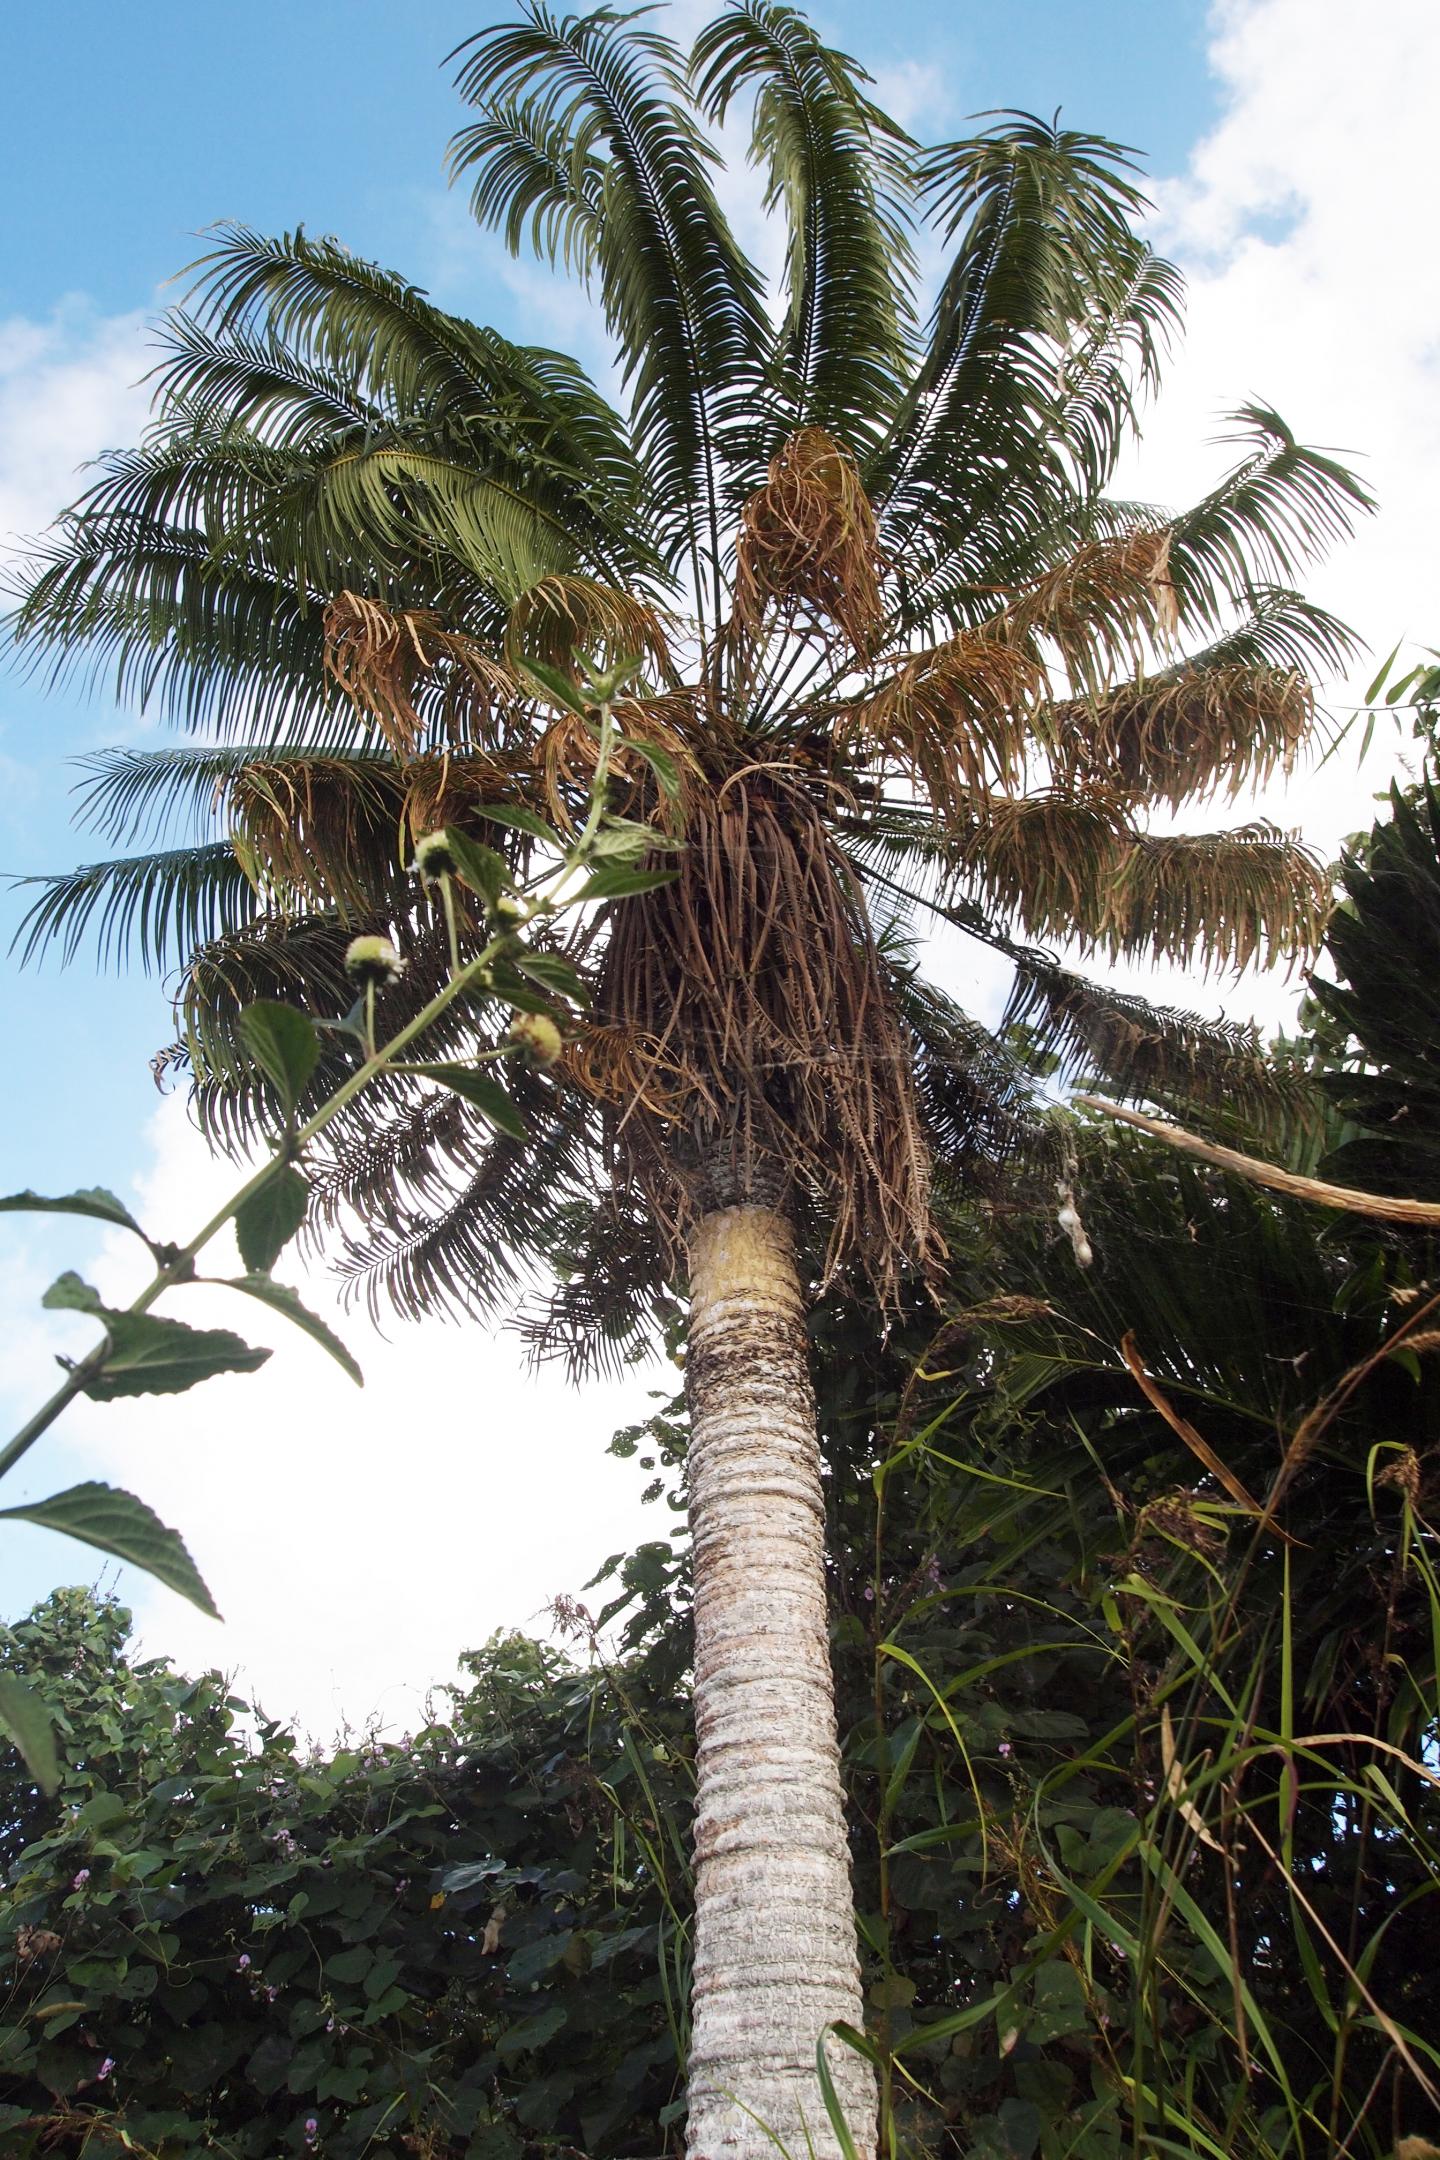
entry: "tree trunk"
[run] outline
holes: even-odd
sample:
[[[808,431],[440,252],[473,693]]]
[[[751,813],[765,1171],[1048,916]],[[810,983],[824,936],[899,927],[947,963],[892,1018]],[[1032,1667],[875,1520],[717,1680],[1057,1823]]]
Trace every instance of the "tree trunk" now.
[[[689,1474],[694,1573],[695,1711],[698,1751],[696,1933],[688,2128],[688,2160],[776,2160],[776,2138],[795,2160],[839,2154],[814,2071],[817,2040],[832,2019],[860,2026],[863,2018],[828,1639],[820,1463],[802,1295],[788,1222],[769,1208],[737,1205],[702,1217],[690,1246],[692,1300],[687,1361],[691,1430]],[[832,2037],[826,2048],[842,2107],[861,2155],[874,2151],[876,2096],[870,2065]]]

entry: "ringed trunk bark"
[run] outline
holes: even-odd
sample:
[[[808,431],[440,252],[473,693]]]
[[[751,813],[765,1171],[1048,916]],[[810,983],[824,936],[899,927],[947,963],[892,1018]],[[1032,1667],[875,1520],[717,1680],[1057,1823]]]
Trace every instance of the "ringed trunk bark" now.
[[[689,2160],[776,2160],[776,2138],[794,2159],[836,2160],[839,2153],[815,2076],[816,2041],[832,2019],[864,2024],[828,1640],[820,1463],[801,1289],[788,1222],[769,1208],[738,1205],[703,1216],[690,1243],[691,1305],[686,1374],[691,1420],[689,1475],[693,1549],[697,1758],[696,1930],[687,2145]],[[862,2156],[874,2152],[876,2097],[871,2066],[833,2038],[826,2050],[846,2118]]]

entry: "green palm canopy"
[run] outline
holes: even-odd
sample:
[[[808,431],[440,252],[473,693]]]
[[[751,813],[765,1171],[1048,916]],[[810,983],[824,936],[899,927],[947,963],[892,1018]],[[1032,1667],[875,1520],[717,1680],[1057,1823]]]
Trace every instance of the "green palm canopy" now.
[[[41,882],[20,942],[178,969],[179,1048],[212,1133],[243,1142],[265,1106],[234,1025],[257,995],[342,1011],[344,945],[359,930],[386,929],[409,963],[382,1017],[398,1025],[444,978],[446,931],[407,873],[416,837],[445,823],[504,846],[523,879],[540,819],[564,827],[594,771],[594,736],[526,667],[639,660],[622,721],[649,752],[622,757],[610,807],[683,840],[676,883],[596,910],[571,942],[594,998],[558,1069],[516,1078],[529,1141],[498,1135],[458,1098],[391,1075],[329,1129],[320,1206],[352,1284],[407,1311],[492,1308],[558,1266],[563,1285],[537,1336],[617,1352],[655,1311],[697,1210],[782,1195],[809,1238],[813,1280],[858,1272],[883,1292],[944,1256],[929,1207],[935,1178],[976,1178],[1024,1133],[1028,1093],[1003,1044],[916,976],[912,940],[932,904],[1016,962],[1014,1011],[1124,1088],[1229,1093],[1256,1080],[1254,1037],[1118,998],[1059,964],[1045,943],[1236,966],[1313,946],[1328,902],[1318,864],[1268,825],[1180,836],[1147,828],[1147,813],[1227,797],[1293,759],[1315,721],[1309,674],[1339,660],[1344,633],[1293,586],[1367,501],[1353,477],[1257,407],[1235,416],[1230,470],[1178,515],[1107,493],[1126,436],[1179,322],[1180,279],[1137,232],[1143,201],[1120,147],[1011,113],[962,141],[921,148],[868,98],[866,76],[786,6],[742,0],[680,51],[645,13],[558,17],[536,4],[460,48],[457,84],[475,114],[451,148],[479,221],[576,278],[604,311],[628,406],[615,412],[574,361],[470,324],[333,241],[223,227],[161,337],[154,424],[137,449],[113,455],[27,565],[11,625],[18,651],[59,678],[77,667],[190,736],[180,747],[114,751],[86,762],[84,816],[121,855]],[[785,249],[776,299],[719,206],[715,126],[741,113]],[[453,1009],[451,1055],[474,1041],[474,1016]],[[328,1092],[347,1056],[338,1046],[313,1083]],[[933,301],[916,266],[943,252]]]

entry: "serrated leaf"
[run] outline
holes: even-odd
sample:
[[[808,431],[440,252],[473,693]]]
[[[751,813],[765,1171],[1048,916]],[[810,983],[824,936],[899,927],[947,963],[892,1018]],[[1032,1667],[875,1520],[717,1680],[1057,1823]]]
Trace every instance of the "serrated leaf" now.
[[[275,1282],[267,1272],[225,1279],[227,1286],[243,1292],[280,1313],[309,1335],[331,1355],[358,1387],[363,1385],[363,1375],[356,1361],[344,1344],[323,1321],[303,1304],[295,1291],[286,1285]]]
[[[254,1348],[226,1329],[197,1329],[179,1321],[108,1309],[98,1305],[88,1307],[105,1326],[108,1338],[104,1364],[83,1390],[92,1400],[105,1401],[138,1394],[180,1392],[218,1373],[255,1371],[271,1354],[268,1349]]]
[[[277,1088],[288,1111],[295,1108],[320,1056],[320,1040],[312,1020],[297,1008],[277,1001],[261,1000],[245,1008],[239,1015],[238,1030],[248,1051]]]
[[[85,1217],[127,1228],[144,1240],[146,1235],[138,1223],[115,1195],[104,1188],[78,1189],[71,1194],[55,1197],[42,1196],[29,1190],[0,1198],[0,1211],[54,1212]]]
[[[564,673],[544,662],[527,659],[520,662],[520,672],[537,684],[550,699],[583,718],[597,702],[594,696],[587,698]]]
[[[504,961],[496,961],[491,967],[491,987],[494,995],[519,1011],[553,1016],[553,999],[542,995],[528,984],[518,969],[531,955],[522,952],[514,966]]]
[[[96,1314],[103,1312],[98,1292],[75,1273],[67,1270],[43,1293],[42,1304],[45,1308],[55,1310],[75,1310]]]
[[[518,830],[558,848],[562,845],[558,835],[534,812],[523,805],[507,804],[483,804],[476,806],[478,814],[510,828]]]
[[[148,1505],[129,1492],[98,1482],[86,1482],[41,1501],[0,1511],[0,1519],[23,1521],[58,1531],[140,1568],[218,1620],[219,1613],[179,1534],[162,1523]]]
[[[407,1068],[410,1072],[436,1080],[475,1106],[496,1128],[519,1141],[527,1137],[525,1125],[511,1097],[499,1083],[472,1067],[458,1063],[442,1062],[415,1065]]]
[[[623,897],[657,889],[676,881],[679,872],[672,870],[655,870],[631,868],[619,863],[597,870],[575,896],[580,901]]]
[[[455,862],[458,875],[469,888],[491,907],[513,883],[511,867],[500,853],[487,845],[470,839],[453,828],[447,828],[445,836]]]
[[[47,1796],[56,1792],[60,1782],[60,1770],[51,1715],[34,1692],[14,1675],[0,1673],[0,1727],[17,1748],[36,1782]]]
[[[589,989],[576,967],[567,959],[557,954],[528,952],[517,958],[516,965],[523,974],[557,994],[580,1006],[589,1003]]]
[[[649,764],[655,775],[663,794],[670,800],[676,800],[682,791],[678,767],[668,753],[655,745],[635,738],[626,737],[624,747],[637,753]]]
[[[237,1241],[246,1269],[254,1274],[267,1275],[280,1253],[302,1225],[309,1200],[309,1183],[293,1164],[278,1168],[238,1209],[234,1218]]]

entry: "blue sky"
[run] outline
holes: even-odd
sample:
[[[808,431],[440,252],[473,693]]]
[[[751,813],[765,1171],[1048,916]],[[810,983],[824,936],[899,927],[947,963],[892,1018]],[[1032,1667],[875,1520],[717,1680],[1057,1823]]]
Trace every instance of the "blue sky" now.
[[[985,108],[1022,106],[1140,146],[1159,187],[1162,238],[1191,279],[1191,334],[1136,471],[1148,493],[1182,497],[1206,485],[1226,460],[1206,443],[1219,412],[1253,394],[1273,399],[1310,438],[1370,452],[1386,515],[1315,587],[1382,650],[1403,634],[1440,642],[1433,517],[1424,475],[1440,466],[1434,305],[1418,287],[1406,206],[1427,200],[1425,85],[1440,67],[1440,29],[1426,0],[1394,0],[1362,36],[1344,0],[996,0],[963,10],[905,0],[884,9],[837,0],[816,18],[880,77],[918,135],[944,140]],[[570,340],[594,363],[593,327],[557,285],[514,267],[443,186],[444,144],[464,116],[441,61],[460,38],[510,11],[431,0],[250,0],[242,7],[68,0],[60,9],[6,11],[0,49],[11,94],[0,150],[0,188],[12,214],[0,263],[0,525],[38,522],[67,499],[74,465],[140,425],[141,322],[177,295],[160,288],[200,251],[202,228],[223,216],[273,230],[302,221],[411,276],[443,303],[541,344]],[[496,1442],[483,1492],[467,1466],[414,1467],[414,1478],[452,1476],[488,1524],[492,1559],[467,1604],[433,1592],[435,1528],[394,1465],[397,1410],[420,1380],[527,1406],[553,1444],[599,1450],[634,1395],[573,1404],[521,1380],[509,1348],[489,1346],[482,1383],[453,1332],[438,1344],[356,1345],[378,1377],[359,1408],[298,1356],[293,1433],[246,1434],[240,1380],[153,1408],[143,1425],[115,1410],[79,1412],[74,1439],[35,1451],[37,1490],[86,1474],[130,1478],[190,1535],[234,1620],[222,1641],[170,1600],[146,1606],[153,1647],[247,1662],[274,1704],[304,1662],[304,1636],[335,1632],[371,1646],[306,1667],[294,1697],[321,1724],[331,1703],[354,1716],[442,1673],[454,1651],[502,1618],[523,1623],[546,1590],[577,1588],[587,1561],[638,1522],[618,1467],[591,1485],[581,1457],[553,1453],[547,1555],[505,1574],[495,1558],[494,1522],[518,1552],[526,1506],[513,1446]],[[1,957],[8,1057],[0,1071],[0,1190],[149,1179],[168,1234],[189,1228],[209,1176],[172,1101],[160,1121],[146,1060],[169,1034],[163,987],[75,967],[22,973]],[[0,674],[0,871],[60,868],[105,850],[67,827],[67,759],[136,733],[135,716]],[[23,1319],[24,1303],[63,1265],[90,1263],[83,1226],[0,1219],[0,1285],[20,1323],[0,1364],[0,1413],[21,1414],[43,1377],[52,1333]],[[381,1650],[344,1599],[372,1563],[402,1586],[421,1568],[432,1619]],[[1369,781],[1337,769],[1275,813],[1331,841],[1367,816]],[[14,1611],[76,1564],[76,1549],[37,1537],[7,1541],[4,1610]],[[312,1462],[334,1460],[337,1440],[379,1483],[341,1508]],[[295,1489],[296,1527],[275,1534],[261,1488],[268,1477]],[[1244,989],[1240,1009],[1283,1010],[1283,993]],[[20,910],[5,894],[0,916],[7,938]],[[412,1545],[395,1528],[414,1501]]]

